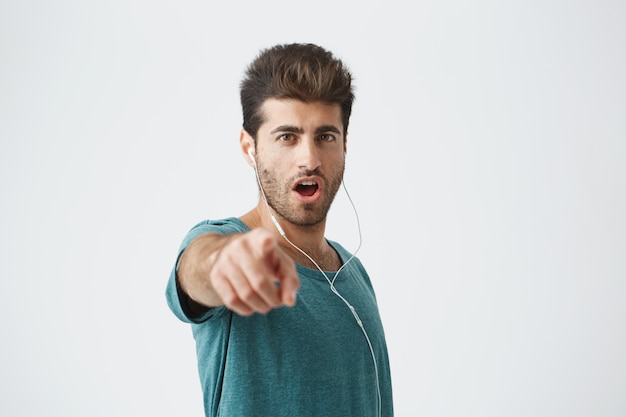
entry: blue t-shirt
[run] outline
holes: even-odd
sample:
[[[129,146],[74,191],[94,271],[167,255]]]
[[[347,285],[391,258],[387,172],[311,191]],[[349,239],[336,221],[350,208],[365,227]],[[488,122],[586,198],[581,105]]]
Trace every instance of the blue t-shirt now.
[[[295,306],[278,308],[268,313],[243,317],[224,307],[213,308],[201,317],[195,318],[185,315],[184,297],[176,283],[176,266],[172,271],[168,282],[166,294],[169,307],[178,318],[191,325],[196,344],[198,367],[204,400],[205,416],[241,417],[257,416],[262,417],[379,416],[377,407],[381,407],[381,416],[388,417],[393,415],[392,390],[387,347],[374,292],[368,274],[356,256],[341,271],[335,281],[335,288],[355,309],[363,325],[362,329],[346,304],[332,292],[329,283],[320,271],[296,265],[301,282]],[[179,256],[194,238],[205,233],[231,234],[248,231],[247,226],[235,217],[222,220],[202,222],[192,228],[183,241],[180,249]],[[352,256],[336,242],[329,242],[345,262]],[[333,280],[335,272],[325,272],[329,279]]]

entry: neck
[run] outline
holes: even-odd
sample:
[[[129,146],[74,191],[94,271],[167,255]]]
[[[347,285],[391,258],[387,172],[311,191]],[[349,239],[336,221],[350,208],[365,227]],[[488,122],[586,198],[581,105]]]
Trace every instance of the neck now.
[[[329,245],[324,236],[325,230],[325,220],[316,225],[308,226],[299,226],[282,219],[275,215],[280,226],[285,235],[283,237],[275,225],[265,205],[260,203],[257,207],[241,217],[241,219],[250,229],[261,227],[268,229],[277,235],[279,244],[292,258],[297,263],[313,269],[318,269],[315,265],[308,257],[312,258],[323,270],[337,270],[340,266],[340,258],[333,248]]]
[[[321,269],[324,271],[337,271],[341,266],[341,259],[335,250],[326,242],[324,248],[321,248],[318,252],[308,251],[299,247],[294,247],[285,237],[280,243],[280,245],[291,257],[296,263],[314,270]]]

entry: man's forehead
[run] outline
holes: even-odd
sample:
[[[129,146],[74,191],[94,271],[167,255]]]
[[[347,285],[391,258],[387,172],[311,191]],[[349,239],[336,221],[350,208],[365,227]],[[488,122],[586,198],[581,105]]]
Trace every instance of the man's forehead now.
[[[265,101],[261,108],[264,120],[262,127],[273,132],[282,127],[287,131],[294,131],[294,133],[301,133],[305,130],[313,129],[316,131],[330,131],[341,132],[343,126],[341,114],[341,107],[337,104],[331,104],[320,102],[306,102],[295,99],[282,99],[270,98]]]

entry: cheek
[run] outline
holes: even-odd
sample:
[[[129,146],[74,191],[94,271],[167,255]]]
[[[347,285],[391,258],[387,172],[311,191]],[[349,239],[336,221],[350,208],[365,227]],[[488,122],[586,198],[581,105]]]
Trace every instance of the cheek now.
[[[341,154],[343,155],[340,157],[335,158],[332,163],[333,172],[343,172],[343,171],[345,167],[345,154]]]
[[[284,162],[265,161],[265,163],[260,166],[260,172],[264,184],[274,190],[278,190],[284,188],[289,179],[286,171],[281,168],[284,164]]]

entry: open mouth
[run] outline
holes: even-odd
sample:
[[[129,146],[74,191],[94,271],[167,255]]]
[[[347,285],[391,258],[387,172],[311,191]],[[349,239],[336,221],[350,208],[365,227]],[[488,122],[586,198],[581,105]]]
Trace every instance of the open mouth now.
[[[295,191],[304,196],[310,197],[316,193],[318,189],[318,184],[314,181],[303,181],[299,183],[295,186]]]

